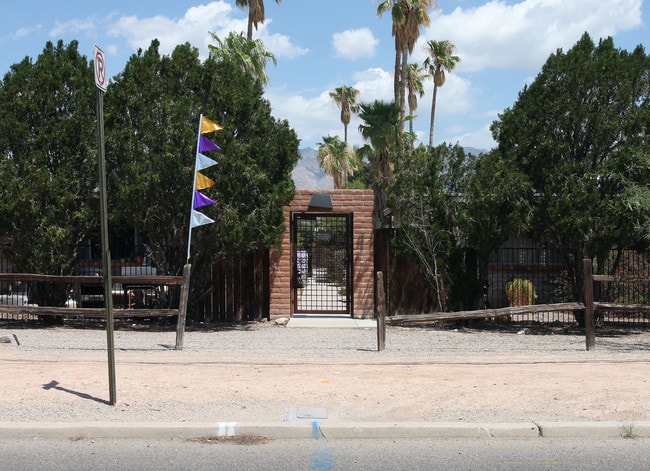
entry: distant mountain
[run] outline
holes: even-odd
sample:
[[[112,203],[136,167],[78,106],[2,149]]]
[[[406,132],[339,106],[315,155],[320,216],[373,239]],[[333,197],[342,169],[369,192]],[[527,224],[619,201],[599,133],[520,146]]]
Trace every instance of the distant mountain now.
[[[326,175],[319,165],[317,155],[317,150],[310,148],[299,149],[301,158],[292,172],[292,177],[297,189],[313,190],[328,189],[333,189],[333,182],[331,177]],[[464,151],[468,154],[477,156],[487,151],[471,147],[464,147]]]
[[[292,177],[297,189],[313,190],[328,189],[333,189],[333,182],[331,177],[327,176],[318,164],[317,150],[310,148],[304,148],[299,150],[301,158],[292,172]]]
[[[479,149],[471,147],[463,147],[464,150],[466,154],[470,154],[476,156],[487,152],[487,151],[483,149]]]

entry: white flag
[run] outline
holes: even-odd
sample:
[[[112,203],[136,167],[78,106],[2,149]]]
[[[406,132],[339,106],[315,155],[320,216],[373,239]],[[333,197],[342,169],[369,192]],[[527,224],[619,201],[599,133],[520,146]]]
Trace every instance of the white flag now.
[[[197,169],[200,170],[216,165],[218,165],[216,161],[200,153],[197,153],[196,164]]]
[[[191,218],[191,222],[190,224],[191,228],[212,223],[214,223],[214,220],[195,210],[192,210]]]

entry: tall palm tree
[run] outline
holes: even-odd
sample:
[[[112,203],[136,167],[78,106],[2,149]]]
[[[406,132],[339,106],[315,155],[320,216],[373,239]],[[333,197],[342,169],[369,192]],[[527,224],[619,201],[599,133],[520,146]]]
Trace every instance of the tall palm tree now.
[[[319,164],[326,174],[332,177],[335,189],[346,188],[348,183],[348,177],[352,175],[357,168],[356,158],[356,154],[342,141],[338,137],[324,136],[323,143],[319,143],[318,154],[318,160]]]
[[[223,42],[214,32],[209,32],[218,45],[209,45],[210,55],[218,61],[232,61],[239,67],[242,72],[249,75],[255,80],[261,80],[264,85],[268,85],[268,77],[265,71],[267,62],[270,58],[275,65],[277,62],[274,55],[265,49],[264,45],[261,40],[256,40],[248,39],[241,33],[238,34],[231,31]]]
[[[430,18],[427,12],[430,8],[437,5],[437,0],[384,0],[378,5],[377,12],[379,16],[390,10],[393,23],[392,34],[395,39],[395,51],[394,90],[395,100],[400,106],[400,131],[403,133],[406,103],[406,96],[405,92],[408,57],[412,52],[419,37],[420,27],[430,25]]]
[[[429,40],[425,46],[425,50],[428,56],[425,60],[423,65],[429,72],[434,81],[434,85],[432,101],[430,126],[429,147],[432,147],[433,143],[435,112],[438,88],[443,86],[446,80],[445,71],[451,72],[460,61],[459,56],[454,55],[455,45],[448,40],[437,41],[433,40]]]
[[[407,100],[409,109],[409,132],[413,135],[413,128],[414,112],[417,108],[418,102],[418,96],[421,98],[424,94],[424,88],[423,81],[428,75],[425,68],[424,69],[417,64],[408,64],[407,68],[406,79],[408,94]]]
[[[248,16],[247,39],[251,40],[252,36],[253,24],[257,30],[259,24],[265,22],[265,15],[264,0],[236,0],[236,5],[241,8],[245,8],[248,7],[249,14]],[[277,4],[281,4],[281,0],[275,0]]]
[[[379,228],[383,225],[384,217],[384,210],[387,206],[387,187],[393,176],[393,166],[390,160],[391,151],[395,150],[401,143],[400,114],[399,106],[394,102],[387,102],[376,100],[371,103],[361,103],[358,116],[363,121],[359,126],[359,131],[364,140],[370,144],[360,149],[361,155],[367,157],[371,165],[371,179],[375,197],[375,207],[374,224],[375,228]]]
[[[358,110],[358,105],[356,102],[359,92],[356,88],[351,87],[345,86],[338,87],[332,92],[330,92],[330,96],[341,110],[340,119],[344,126],[344,141],[347,146],[348,140],[348,126],[350,122],[352,113],[356,113]]]

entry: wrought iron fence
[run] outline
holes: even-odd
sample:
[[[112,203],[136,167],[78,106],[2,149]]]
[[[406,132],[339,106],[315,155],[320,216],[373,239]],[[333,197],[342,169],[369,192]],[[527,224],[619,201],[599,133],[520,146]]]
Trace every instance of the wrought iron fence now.
[[[488,286],[486,292],[486,307],[491,308],[500,308],[510,305],[508,298],[508,287],[515,280],[529,281],[533,288],[532,296],[534,304],[546,304],[579,301],[574,299],[569,281],[567,268],[557,253],[546,247],[520,247],[503,248],[493,251],[488,268]],[[649,281],[639,283],[621,282],[604,282],[593,295],[597,301],[625,304],[647,305],[650,300],[650,253],[628,249],[626,250],[613,250],[603,266],[598,268],[600,273],[622,276],[645,278]],[[622,313],[610,312],[604,314],[597,320],[601,323],[616,324],[621,325],[650,326],[650,320],[646,313]],[[513,322],[568,323],[575,323],[573,312],[554,312],[519,315]]]

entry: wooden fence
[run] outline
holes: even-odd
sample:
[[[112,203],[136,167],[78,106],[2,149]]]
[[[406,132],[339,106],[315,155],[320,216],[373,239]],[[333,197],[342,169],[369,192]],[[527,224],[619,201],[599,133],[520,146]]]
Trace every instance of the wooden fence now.
[[[181,286],[181,292],[178,309],[113,309],[113,318],[136,318],[169,317],[178,316],[176,334],[176,350],[182,349],[185,326],[191,267],[190,265],[185,265],[182,276],[112,276],[112,282],[133,285]],[[19,315],[54,316],[68,316],[92,319],[107,319],[106,308],[80,308],[49,306],[25,305],[4,305],[0,306],[0,312]],[[63,276],[20,273],[0,273],[0,281],[14,282],[19,281],[27,283],[37,282],[60,283],[74,286],[78,292],[80,285],[104,285],[104,276]]]
[[[586,258],[583,262],[584,274],[584,303],[574,302],[507,307],[496,309],[450,312],[436,312],[424,314],[418,314],[386,316],[385,296],[379,296],[375,310],[377,318],[378,332],[378,350],[383,350],[385,342],[385,326],[412,323],[419,323],[501,317],[522,314],[574,311],[584,311],[585,325],[586,351],[595,348],[595,324],[594,315],[595,311],[634,312],[650,313],[650,305],[635,304],[631,305],[593,301],[593,282],[641,283],[648,283],[648,277],[618,277],[603,275],[594,275],[591,260]],[[377,289],[378,293],[384,293],[383,273],[378,272],[376,277]]]

